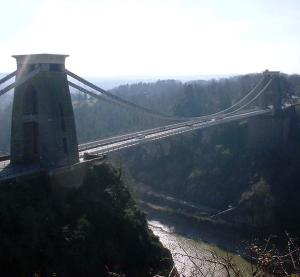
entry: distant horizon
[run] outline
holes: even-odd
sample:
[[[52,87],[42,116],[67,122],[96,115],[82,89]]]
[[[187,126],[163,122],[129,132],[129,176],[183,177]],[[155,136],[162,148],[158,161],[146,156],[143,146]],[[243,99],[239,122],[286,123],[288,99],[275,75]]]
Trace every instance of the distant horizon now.
[[[161,74],[163,75],[155,74],[143,75],[135,74],[129,75],[131,74],[125,75],[127,74],[121,75],[95,75],[97,74],[87,75],[83,74],[82,77],[92,79],[114,80],[117,79],[131,80],[135,79],[137,80],[141,79],[145,79],[154,80],[152,79],[161,80],[173,80],[194,80],[199,78],[203,78],[206,80],[217,78],[224,78],[253,74],[258,74],[264,72],[264,69],[263,71],[253,72],[230,73],[219,73],[197,74]],[[300,74],[300,73],[294,72],[296,73],[289,73],[277,70],[281,73],[289,75]],[[8,72],[2,71],[4,72],[0,72],[0,75],[7,75],[11,73],[12,71]],[[77,72],[72,71],[75,73]]]
[[[139,75],[135,76],[111,76],[101,77],[81,76],[99,85],[104,89],[112,89],[124,85],[131,85],[136,84],[140,82],[149,83],[153,83],[159,81],[164,81],[171,80],[183,82],[183,83],[193,81],[208,81],[213,79],[217,79],[228,78],[244,74],[233,74],[229,75],[223,74],[218,74],[212,75],[208,74],[206,75],[187,75],[177,76],[173,75],[161,76],[143,76]],[[4,73],[0,72],[0,76],[10,74],[8,73]]]
[[[81,76],[95,83],[100,84],[103,89],[112,89],[122,85],[128,85],[136,84],[140,82],[151,83],[159,81],[164,81],[171,80],[183,82],[183,83],[191,81],[208,81],[213,79],[217,79],[228,78],[241,75],[246,75],[244,74],[210,74],[198,75],[173,75],[157,76],[159,75],[153,76],[144,76],[140,75],[132,76],[127,75],[121,76],[106,76],[102,77],[88,76]],[[4,73],[0,72],[0,76],[4,76],[10,73]],[[256,74],[254,73],[246,73],[249,74]]]
[[[156,75],[150,76],[135,75],[111,76],[105,76],[101,77],[93,76],[81,76],[84,78],[98,84],[104,89],[112,89],[122,85],[129,85],[136,84],[140,82],[149,83],[160,81],[165,81],[170,80],[179,81],[185,83],[191,81],[207,81],[215,79],[217,80],[225,78],[229,78],[233,77],[246,75],[251,74],[258,74],[263,72],[251,72],[247,73],[243,73],[221,74],[207,74],[199,75],[195,74],[191,75],[170,75],[160,76]],[[0,72],[0,78],[8,74],[4,72]],[[297,73],[289,74],[284,72],[280,73],[291,75],[295,74],[300,75]]]

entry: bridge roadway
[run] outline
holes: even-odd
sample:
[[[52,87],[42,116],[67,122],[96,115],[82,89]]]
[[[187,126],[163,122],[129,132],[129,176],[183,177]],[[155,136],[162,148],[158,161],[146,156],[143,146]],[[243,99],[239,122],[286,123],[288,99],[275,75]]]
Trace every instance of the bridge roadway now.
[[[105,154],[110,152],[117,151],[122,149],[131,147],[153,141],[188,132],[195,130],[200,129],[231,122],[239,120],[246,118],[262,115],[272,114],[273,110],[268,108],[266,109],[257,109],[245,111],[241,112],[237,114],[227,115],[219,115],[213,118],[202,120],[199,117],[199,120],[192,120],[180,123],[173,124],[161,127],[138,132],[131,133],[126,135],[118,136],[110,138],[82,144],[79,145],[79,156],[83,158],[84,153],[95,154]]]
[[[231,122],[256,116],[270,114],[274,113],[272,109],[267,108],[265,109],[254,109],[241,112],[237,114],[229,114],[219,115],[209,119],[204,119],[190,120],[185,122],[173,124],[165,126],[132,133],[128,134],[86,143],[78,145],[79,151],[80,163],[85,162],[84,157],[84,153],[101,155],[104,154],[135,146],[149,142],[166,138],[195,130]],[[28,165],[22,165],[10,166],[10,160],[8,159],[0,162],[0,180],[3,180],[18,177],[39,172],[43,170],[38,164]]]

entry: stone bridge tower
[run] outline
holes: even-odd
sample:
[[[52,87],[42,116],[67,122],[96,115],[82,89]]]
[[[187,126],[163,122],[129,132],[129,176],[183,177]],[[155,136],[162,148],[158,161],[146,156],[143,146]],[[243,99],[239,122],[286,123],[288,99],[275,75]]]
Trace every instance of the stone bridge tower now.
[[[17,73],[16,80],[24,77],[34,70],[39,69],[39,73],[15,89],[13,104],[11,139],[11,164],[38,164],[42,167],[47,168],[71,165],[78,162],[78,148],[72,104],[65,69],[65,61],[66,55],[38,54],[32,55],[19,55],[15,56],[17,63]]]
[[[270,71],[266,70],[263,74],[268,82],[272,77],[272,82],[267,90],[260,98],[260,107],[265,108],[271,105],[273,106],[273,114],[250,118],[248,121],[248,145],[253,154],[271,150],[282,151],[286,149],[291,128],[291,118],[288,112],[282,110],[282,104],[283,97],[280,71]]]
[[[270,105],[272,105],[274,110],[274,114],[280,114],[282,110],[282,93],[280,76],[280,72],[278,71],[273,71],[265,70],[263,74],[268,81],[271,77],[272,78],[272,82],[268,89],[267,90],[260,98],[260,107],[265,108]]]

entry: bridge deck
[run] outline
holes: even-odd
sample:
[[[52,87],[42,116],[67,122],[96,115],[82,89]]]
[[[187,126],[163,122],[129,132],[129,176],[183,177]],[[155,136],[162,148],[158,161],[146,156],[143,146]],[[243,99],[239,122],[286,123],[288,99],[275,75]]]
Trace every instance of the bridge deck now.
[[[39,164],[23,165],[17,165],[11,166],[10,164],[10,160],[8,160],[0,162],[0,181],[3,181],[17,178],[22,177],[29,175],[38,174],[46,171],[51,174],[55,174],[64,171],[65,169],[69,170],[71,166],[72,167],[75,167],[86,164],[91,163],[97,163],[102,162],[103,158],[102,159],[100,155],[98,158],[96,158],[89,160],[85,160],[81,157],[78,163],[70,166],[66,166],[55,168],[46,169],[41,167]]]
[[[92,162],[83,159],[84,153],[95,154],[104,154],[135,146],[149,142],[166,138],[172,136],[196,130],[226,123],[260,115],[265,115],[273,113],[271,109],[266,109],[262,110],[257,110],[245,111],[239,114],[227,115],[223,117],[213,118],[204,120],[202,119],[189,121],[143,131],[101,140],[87,143],[79,145],[79,154],[80,160],[78,164]],[[39,164],[10,166],[10,160],[6,160],[4,161],[0,161],[0,180],[10,179],[30,174],[32,174],[44,171],[45,169],[41,168]]]
[[[272,113],[272,110],[268,109],[263,110],[254,110],[241,113],[236,115],[232,115],[217,119],[213,118],[203,121],[204,120],[194,121],[190,121],[183,123],[176,124],[134,133],[123,136],[114,137],[110,139],[105,139],[79,145],[79,153],[82,158],[84,153],[97,154],[104,154],[115,151],[131,147],[153,141],[188,132],[193,131],[199,129],[205,128],[247,118],[260,115],[264,115]]]

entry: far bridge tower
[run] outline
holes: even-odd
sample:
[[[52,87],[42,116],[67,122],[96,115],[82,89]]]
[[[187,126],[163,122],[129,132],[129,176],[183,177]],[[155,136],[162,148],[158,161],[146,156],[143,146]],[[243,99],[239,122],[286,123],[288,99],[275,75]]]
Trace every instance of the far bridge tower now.
[[[261,98],[261,105],[259,105],[263,108],[265,108],[269,105],[273,105],[274,114],[279,114],[282,110],[282,92],[280,78],[280,72],[278,71],[273,71],[265,70],[263,74],[264,74],[265,78],[269,78],[268,79],[272,78],[272,82],[267,91],[267,93],[264,93]]]
[[[78,148],[72,104],[65,69],[65,59],[68,55],[38,54],[32,55],[19,55],[15,56],[17,63],[17,72],[16,81],[22,79],[35,70],[39,70],[38,74],[16,88],[13,103],[11,141],[11,164],[40,164],[43,168],[48,168],[60,166],[71,165],[78,162]]]
[[[265,151],[270,150],[282,151],[286,149],[287,144],[290,132],[291,118],[287,112],[283,112],[283,100],[281,78],[279,71],[271,71],[267,70],[263,73],[267,81],[272,79],[272,81],[266,92],[260,98],[260,107],[264,109],[271,105],[273,106],[273,115],[265,115],[257,117],[252,118],[248,120],[248,145],[254,154],[259,153],[263,150]]]

